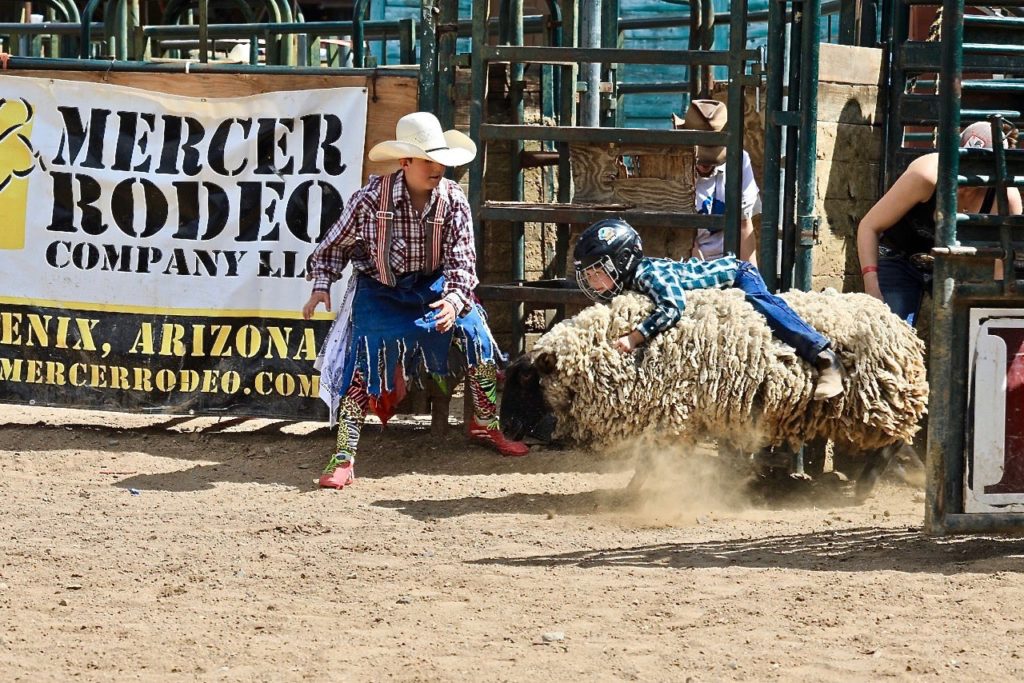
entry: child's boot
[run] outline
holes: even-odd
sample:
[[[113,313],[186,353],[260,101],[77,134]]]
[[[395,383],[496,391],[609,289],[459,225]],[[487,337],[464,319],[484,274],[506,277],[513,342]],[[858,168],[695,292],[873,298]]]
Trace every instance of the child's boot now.
[[[498,427],[479,424],[474,417],[469,419],[468,434],[472,442],[487,446],[494,449],[504,456],[517,457],[526,455],[529,451],[529,447],[521,442],[507,439]]]
[[[843,381],[845,371],[835,352],[830,349],[826,349],[817,356],[816,363],[820,373],[813,395],[813,401],[819,401],[835,397],[844,391]]]
[[[342,489],[346,486],[351,485],[354,481],[354,457],[343,453],[335,453],[328,463],[318,481],[319,487],[324,488]]]

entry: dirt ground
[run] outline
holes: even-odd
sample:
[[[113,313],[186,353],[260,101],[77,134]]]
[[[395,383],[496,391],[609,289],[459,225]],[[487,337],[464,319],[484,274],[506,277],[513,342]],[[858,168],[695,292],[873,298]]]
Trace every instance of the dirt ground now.
[[[564,680],[876,680],[880,679],[1021,680],[1024,676],[1024,541],[998,538],[931,539],[920,534],[924,505],[921,491],[889,481],[864,505],[804,502],[782,508],[751,504],[734,483],[694,469],[677,453],[643,493],[625,493],[633,462],[623,455],[540,450],[523,459],[505,459],[466,444],[457,431],[440,441],[431,439],[425,420],[403,419],[383,431],[378,424],[366,428],[355,486],[342,492],[317,491],[312,485],[333,438],[321,424],[156,417],[6,406],[0,415],[0,681],[21,681]]]

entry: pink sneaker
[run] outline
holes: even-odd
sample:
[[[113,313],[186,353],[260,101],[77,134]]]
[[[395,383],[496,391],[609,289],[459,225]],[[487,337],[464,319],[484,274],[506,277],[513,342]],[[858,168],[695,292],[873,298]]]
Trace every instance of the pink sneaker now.
[[[354,463],[351,459],[345,461],[341,461],[332,469],[323,473],[319,479],[318,483],[320,488],[331,488],[339,490],[354,483]],[[334,460],[332,457],[332,465]]]
[[[477,423],[475,419],[471,419],[469,424],[468,433],[471,442],[486,446],[498,451],[502,455],[508,457],[519,457],[527,455],[530,447],[521,442],[508,440],[498,428],[491,428]]]

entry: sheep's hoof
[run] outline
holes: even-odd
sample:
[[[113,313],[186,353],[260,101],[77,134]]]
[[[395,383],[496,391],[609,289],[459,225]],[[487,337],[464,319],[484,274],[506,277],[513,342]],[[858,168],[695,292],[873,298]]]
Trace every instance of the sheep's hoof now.
[[[855,499],[859,502],[864,502],[870,495],[878,480],[887,468],[895,452],[903,445],[896,444],[878,449],[867,456],[865,466],[856,481],[855,492]]]
[[[650,476],[650,468],[645,466],[638,466],[635,471],[631,479],[626,486],[626,493],[638,493],[643,487],[649,478]]]

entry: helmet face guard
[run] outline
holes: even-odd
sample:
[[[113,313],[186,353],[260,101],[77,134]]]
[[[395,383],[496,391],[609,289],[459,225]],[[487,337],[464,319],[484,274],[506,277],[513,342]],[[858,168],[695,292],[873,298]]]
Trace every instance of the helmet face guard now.
[[[640,237],[628,223],[618,218],[600,220],[591,225],[580,235],[573,253],[574,266],[579,287],[593,301],[608,302],[625,289],[631,280],[643,255]]]
[[[589,266],[576,265],[576,277],[579,287],[591,300],[601,302],[609,302],[624,289],[622,279],[610,256],[604,255]],[[591,284],[591,276],[606,276],[612,283],[611,287],[600,291]]]

